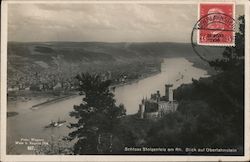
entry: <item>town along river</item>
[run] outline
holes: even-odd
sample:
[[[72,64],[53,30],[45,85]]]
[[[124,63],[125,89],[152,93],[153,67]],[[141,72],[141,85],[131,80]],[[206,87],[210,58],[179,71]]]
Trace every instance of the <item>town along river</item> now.
[[[19,113],[18,115],[7,118],[7,142],[8,146],[7,153],[12,154],[33,154],[32,148],[30,144],[25,144],[25,140],[36,142],[36,140],[41,141],[40,138],[45,143],[51,140],[51,138],[59,139],[67,135],[71,131],[67,126],[70,122],[74,122],[74,118],[69,116],[69,112],[73,110],[73,105],[81,104],[83,96],[77,96],[49,104],[44,105],[35,110],[29,109],[34,105],[45,100],[43,99],[36,99],[25,102],[17,101],[8,103],[8,111],[15,111]],[[206,71],[192,66],[193,64],[184,58],[172,58],[164,60],[161,65],[161,72],[155,75],[136,81],[132,83],[116,87],[115,92],[115,97],[118,104],[123,103],[127,111],[127,114],[133,114],[138,112],[139,104],[143,98],[150,97],[150,95],[158,90],[160,91],[161,95],[165,95],[165,84],[173,84],[174,88],[176,88],[184,83],[192,83],[192,78],[197,79],[201,77],[207,77],[207,73]],[[51,120],[57,121],[58,119],[67,121],[62,126],[58,127],[45,128],[45,126],[49,124]]]

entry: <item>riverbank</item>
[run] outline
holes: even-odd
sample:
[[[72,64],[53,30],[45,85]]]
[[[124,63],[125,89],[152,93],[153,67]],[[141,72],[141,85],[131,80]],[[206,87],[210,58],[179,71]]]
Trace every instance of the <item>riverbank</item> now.
[[[49,105],[76,97],[80,94],[76,91],[65,92],[65,91],[60,92],[44,91],[46,92],[40,91],[18,91],[16,92],[12,92],[8,94],[7,111],[7,116],[10,117],[15,117],[28,111],[28,110],[32,110],[39,109],[44,106],[49,106]]]
[[[40,106],[42,106],[48,104],[53,104],[53,103],[68,99],[70,96],[74,96],[78,95],[79,91],[29,91],[21,90],[23,91],[9,92],[8,95],[8,103],[15,102],[23,102],[23,103],[39,99],[41,100],[37,102],[30,106],[32,109],[36,109]],[[180,68],[179,70],[175,69],[170,68],[172,67],[167,67],[167,72],[163,72],[164,74],[159,75],[163,71],[159,70],[155,70],[157,69],[150,71],[151,72],[141,74],[139,78],[135,79],[128,79],[123,82],[117,83],[110,86],[110,90],[114,90],[116,97],[117,95],[116,90],[121,87],[129,85],[133,85],[133,83],[137,83],[144,80],[147,82],[147,78],[149,78],[155,76],[161,77],[164,81],[159,82],[159,85],[163,84],[161,85],[163,86],[157,86],[157,83],[159,78],[153,81],[154,84],[155,82],[155,89],[161,90],[163,95],[164,91],[161,89],[163,89],[165,84],[167,80],[171,82],[174,82],[180,78],[176,78],[175,74],[181,73],[180,72]],[[207,68],[205,67],[208,65],[202,65],[201,60],[197,60],[196,56],[193,58],[188,58],[190,59],[184,58],[187,60],[191,63],[193,67],[197,67],[200,69],[204,69],[209,73]],[[137,92],[135,93],[140,94],[138,98],[138,96],[134,96],[134,99],[131,98],[133,101],[136,97],[140,102],[141,98],[141,93],[144,96],[150,96],[150,94],[155,92],[144,92],[145,86],[144,87],[144,88]],[[120,104],[127,103],[127,99],[123,97],[124,95],[119,96],[119,93],[117,99],[118,100]],[[139,103],[135,105],[128,104],[124,105],[129,109],[132,107],[131,109],[137,109]],[[175,64],[179,62],[174,63],[178,58],[174,59],[172,58],[168,64]],[[124,88],[120,88],[125,92],[117,92],[120,93],[126,93],[126,89],[125,91]],[[147,83],[146,87],[150,86],[153,83]],[[192,78],[197,78],[196,74],[194,73]],[[169,76],[170,78],[175,77],[172,81],[169,80]],[[132,88],[133,86],[131,87],[131,91],[137,87]],[[186,78],[188,82],[190,82],[188,78]],[[185,76],[184,79],[185,81]]]
[[[7,118],[15,116],[19,114],[18,112],[7,112]]]
[[[69,99],[73,97],[78,96],[77,94],[74,94],[66,96],[56,98],[54,99],[48,100],[44,102],[37,104],[34,105],[30,108],[33,110],[39,109],[39,107],[48,105],[49,104],[54,104],[54,103]]]
[[[33,110],[39,109],[39,107],[49,105],[47,104],[51,104],[65,100],[66,100],[79,95],[80,94],[72,93],[74,94],[70,94],[63,96],[57,97],[52,99],[48,99],[47,101],[36,104],[31,107],[32,111]],[[147,74],[140,77],[140,78],[128,81],[123,83],[117,84],[110,86],[111,90],[113,88],[122,86],[135,83],[142,79],[146,79],[145,78],[153,76],[159,73],[160,72],[156,72],[148,74]]]
[[[216,70],[209,65],[209,63],[204,61],[197,57],[187,57],[186,59],[191,62],[192,62],[194,67],[205,70],[205,72],[206,70],[208,75],[213,75],[217,74]]]
[[[17,91],[10,91],[7,93],[7,97],[8,101],[23,101],[23,102],[36,98],[40,98],[42,97],[47,98],[51,98],[63,96],[75,94],[78,92],[76,91],[52,91],[54,90],[46,91],[39,91],[23,90],[19,90]]]
[[[146,137],[145,130],[147,131],[152,122],[139,119],[136,116],[139,106],[143,97],[149,96],[159,90],[162,95],[165,93],[165,83],[174,84],[177,86],[184,83],[188,83],[192,82],[192,78],[198,79],[198,78],[206,76],[206,71],[193,67],[191,63],[185,58],[173,58],[171,59],[166,59],[161,63],[162,67],[160,72],[156,72],[145,75],[141,75],[140,79],[130,80],[121,85],[117,85],[114,93],[117,106],[118,104],[123,104],[127,111],[127,116],[124,116],[121,123],[124,127],[124,129],[132,130],[128,132],[130,134],[121,133],[125,139],[136,136],[142,136]],[[44,92],[35,92],[37,99],[40,93],[44,97],[37,100],[29,100],[26,102],[17,102],[11,105],[8,105],[8,112],[15,111],[21,113],[14,117],[8,118],[8,134],[13,138],[8,140],[12,143],[15,141],[20,140],[20,134],[24,137],[30,138],[37,137],[47,139],[52,135],[59,138],[69,134],[72,130],[69,129],[66,124],[57,129],[43,129],[51,120],[55,121],[58,119],[67,121],[67,124],[77,122],[69,114],[73,109],[74,105],[81,105],[83,96],[77,95],[77,97],[73,97],[69,99],[55,100],[50,102],[51,104],[46,104],[46,98],[53,97],[53,99],[64,97],[62,96],[56,96],[52,94],[48,95]],[[34,111],[30,109],[33,105],[45,102],[41,109]],[[21,153],[31,153],[24,147],[20,146],[16,146]],[[185,72],[183,79],[176,81],[179,77],[179,72]],[[133,133],[133,130],[139,130],[137,132]],[[125,141],[133,141],[129,139]]]
[[[160,73],[160,71],[153,71],[155,72],[148,73],[143,75],[136,79],[132,79],[128,81],[123,82],[125,83],[121,83],[115,84],[110,86],[111,89],[114,88],[123,86],[135,83],[143,79],[156,75]]]

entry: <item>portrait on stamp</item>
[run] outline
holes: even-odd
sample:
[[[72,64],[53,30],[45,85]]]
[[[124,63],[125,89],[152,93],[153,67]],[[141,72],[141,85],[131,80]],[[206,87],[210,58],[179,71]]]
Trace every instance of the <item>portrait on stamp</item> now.
[[[198,40],[198,44],[203,45],[234,45],[234,30],[235,30],[234,26],[235,22],[234,17],[235,17],[235,13],[234,9],[235,9],[233,2],[232,4],[206,3],[200,3],[199,6],[199,29]]]

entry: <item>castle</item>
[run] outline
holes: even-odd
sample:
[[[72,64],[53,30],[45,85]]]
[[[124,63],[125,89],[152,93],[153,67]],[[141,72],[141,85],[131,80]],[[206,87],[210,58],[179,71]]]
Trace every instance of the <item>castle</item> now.
[[[165,87],[165,96],[161,96],[159,91],[157,91],[157,93],[151,95],[150,99],[144,99],[144,97],[142,101],[139,105],[138,117],[142,119],[155,119],[163,117],[164,114],[168,114],[168,113],[176,111],[178,104],[174,99],[173,90],[173,85],[166,84]]]

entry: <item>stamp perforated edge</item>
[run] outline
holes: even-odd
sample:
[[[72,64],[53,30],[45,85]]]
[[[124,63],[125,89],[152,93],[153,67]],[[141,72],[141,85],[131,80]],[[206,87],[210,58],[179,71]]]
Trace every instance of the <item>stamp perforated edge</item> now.
[[[198,40],[200,40],[200,30],[197,30],[197,43],[198,45],[209,46],[219,46],[226,47],[235,46],[235,31],[232,32],[233,36],[233,40],[232,43],[202,43]],[[203,4],[229,4],[233,5],[233,17],[232,17],[235,21],[235,2],[229,2],[225,1],[227,2],[199,2],[198,4],[198,8],[197,21],[199,21],[201,17],[200,16],[200,5]]]

